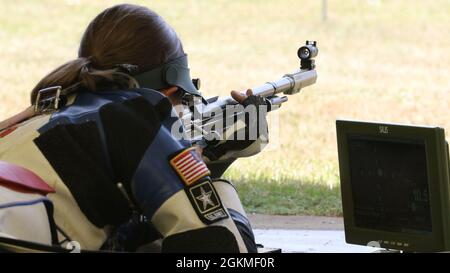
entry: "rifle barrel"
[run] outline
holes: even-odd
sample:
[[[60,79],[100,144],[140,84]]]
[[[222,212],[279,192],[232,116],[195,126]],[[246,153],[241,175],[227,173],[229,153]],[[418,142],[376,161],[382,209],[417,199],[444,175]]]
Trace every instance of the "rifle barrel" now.
[[[270,97],[282,93],[289,95],[297,93],[304,87],[311,85],[315,83],[317,78],[317,74],[315,70],[299,70],[291,74],[286,74],[281,78],[275,81],[266,83],[260,86],[253,88],[254,95],[259,95],[263,97]]]
[[[267,98],[274,96],[281,93],[288,95],[296,94],[303,88],[311,85],[315,83],[317,79],[317,74],[315,69],[310,70],[299,70],[293,73],[284,75],[283,77],[277,80],[252,88],[253,94],[261,96]],[[206,113],[216,111],[226,105],[232,105],[238,103],[230,96],[220,98],[215,102],[205,106],[203,109],[203,113]]]

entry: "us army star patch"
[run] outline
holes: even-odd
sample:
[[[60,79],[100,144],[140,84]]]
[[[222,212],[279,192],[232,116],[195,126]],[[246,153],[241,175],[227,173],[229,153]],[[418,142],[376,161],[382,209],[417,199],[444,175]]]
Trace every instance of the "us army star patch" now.
[[[210,181],[205,181],[198,184],[192,186],[185,189],[188,196],[196,212],[201,220],[206,224],[210,224],[218,221],[222,219],[228,218],[228,215],[214,187]]]

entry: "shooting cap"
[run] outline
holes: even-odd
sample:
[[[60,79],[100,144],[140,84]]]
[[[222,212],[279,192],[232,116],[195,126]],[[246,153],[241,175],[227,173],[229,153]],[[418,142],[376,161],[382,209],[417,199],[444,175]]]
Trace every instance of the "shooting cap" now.
[[[183,55],[158,67],[148,71],[135,75],[134,77],[138,82],[141,87],[152,88],[150,89],[160,90],[172,86],[176,86],[188,93],[201,97],[201,95],[193,83],[190,75],[188,66],[187,55]]]

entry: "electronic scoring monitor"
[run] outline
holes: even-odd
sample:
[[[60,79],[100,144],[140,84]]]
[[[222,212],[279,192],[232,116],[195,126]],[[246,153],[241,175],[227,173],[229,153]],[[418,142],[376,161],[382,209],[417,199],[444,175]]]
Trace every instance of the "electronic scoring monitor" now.
[[[450,218],[448,149],[444,129],[437,127],[416,126],[342,120],[336,120],[343,211],[346,237],[346,242],[360,245],[377,244],[383,248],[411,251],[441,251],[450,250],[450,231],[449,222]]]

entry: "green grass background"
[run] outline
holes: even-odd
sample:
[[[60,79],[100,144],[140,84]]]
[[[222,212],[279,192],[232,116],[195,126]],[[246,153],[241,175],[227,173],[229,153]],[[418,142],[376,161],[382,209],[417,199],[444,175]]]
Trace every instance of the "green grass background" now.
[[[341,118],[435,125],[450,128],[449,102],[450,76],[450,0],[421,1],[403,0],[328,0],[328,21],[321,21],[321,1],[291,0],[182,0],[159,1],[129,1],[148,6],[161,14],[179,33],[189,56],[192,76],[202,78],[202,91],[206,96],[225,95],[232,89],[243,90],[277,78],[296,69],[299,64],[295,50],[308,39],[317,40],[320,50],[317,60],[318,82],[293,98],[276,113],[272,114],[271,122],[278,121],[279,125],[273,132],[270,146],[261,154],[235,163],[225,176],[237,184],[245,206],[249,211],[278,214],[339,215],[341,211],[335,135],[335,119]],[[87,24],[97,13],[120,1],[54,0],[0,0],[0,120],[28,106],[28,94],[36,82],[54,67],[76,57],[79,40]]]

